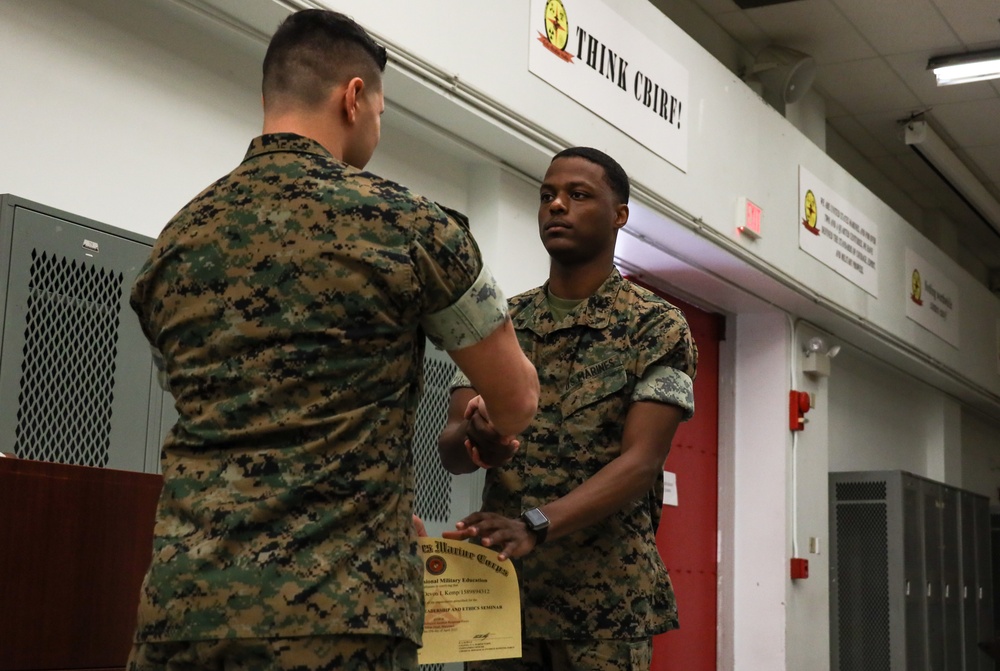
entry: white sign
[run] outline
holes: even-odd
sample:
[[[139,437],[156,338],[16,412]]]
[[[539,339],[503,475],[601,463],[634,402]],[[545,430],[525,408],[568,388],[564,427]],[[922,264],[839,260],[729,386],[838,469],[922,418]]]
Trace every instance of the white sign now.
[[[663,505],[678,506],[678,498],[676,474],[672,472],[663,471],[664,480],[663,497]]]
[[[958,318],[959,298],[957,285],[946,277],[946,275],[930,264],[908,247],[905,251],[906,292],[905,305],[906,316],[955,347],[959,347],[959,327]]]
[[[799,170],[799,247],[874,297],[878,297],[878,233],[876,224],[800,165]]]
[[[648,38],[598,0],[531,0],[529,30],[529,71],[624,132],[684,172],[687,168],[688,87],[688,71]]]

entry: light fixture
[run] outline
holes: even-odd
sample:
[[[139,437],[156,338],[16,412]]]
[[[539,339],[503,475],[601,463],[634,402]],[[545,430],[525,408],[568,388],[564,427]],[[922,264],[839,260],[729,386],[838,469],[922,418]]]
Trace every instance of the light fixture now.
[[[803,346],[802,373],[816,377],[826,377],[830,375],[830,361],[840,353],[841,345],[829,345],[823,337],[813,336]]]
[[[803,348],[803,352],[807,357],[814,354],[823,354],[832,359],[837,356],[841,349],[840,345],[829,346],[823,337],[818,336],[814,336],[807,341]]]
[[[935,57],[929,60],[927,68],[934,71],[938,86],[942,86],[981,81],[1000,78],[1000,49],[989,49],[980,51]]]
[[[986,188],[933,130],[924,119],[909,119],[904,122],[904,141],[914,149],[984,220],[996,230],[1000,232],[1000,203]]]

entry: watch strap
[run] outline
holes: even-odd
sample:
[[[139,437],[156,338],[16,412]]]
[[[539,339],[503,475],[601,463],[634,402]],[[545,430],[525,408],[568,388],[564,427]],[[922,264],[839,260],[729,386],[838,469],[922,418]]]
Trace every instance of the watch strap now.
[[[549,525],[549,521],[540,510],[536,508],[521,514],[521,518],[524,522],[528,530],[535,534],[536,540],[536,546],[543,544],[547,536]],[[536,516],[540,516],[545,522],[541,523],[533,522],[529,513],[535,513]]]

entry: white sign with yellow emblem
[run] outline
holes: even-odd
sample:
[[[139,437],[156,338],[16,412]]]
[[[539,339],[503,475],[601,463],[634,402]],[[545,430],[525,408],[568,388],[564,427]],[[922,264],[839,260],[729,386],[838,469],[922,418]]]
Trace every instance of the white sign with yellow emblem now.
[[[905,265],[907,276],[906,316],[955,347],[959,347],[959,329],[958,316],[959,298],[957,285],[937,268],[931,265],[911,249],[907,248],[905,252]]]
[[[598,0],[532,0],[530,5],[529,42],[529,71],[636,140],[681,170],[686,172],[688,157],[688,71],[673,58],[620,16]]]
[[[879,238],[877,225],[844,198],[800,165],[799,170],[799,247],[874,297],[878,297],[878,244]]]

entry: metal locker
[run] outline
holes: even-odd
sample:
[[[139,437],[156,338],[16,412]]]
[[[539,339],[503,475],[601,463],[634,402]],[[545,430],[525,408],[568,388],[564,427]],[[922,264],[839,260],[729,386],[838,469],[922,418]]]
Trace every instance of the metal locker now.
[[[900,471],[830,473],[831,668],[835,671],[985,671],[994,665],[978,647],[979,641],[993,639],[991,541],[988,520],[989,498]]]
[[[996,640],[994,591],[996,584],[994,577],[993,550],[992,542],[993,537],[989,498],[976,496],[973,502],[975,535],[976,579],[978,586],[975,593],[976,603],[978,641],[983,642]],[[995,671],[1000,667],[999,663],[977,647],[972,657],[975,662],[966,664],[966,668],[978,671]]]
[[[962,554],[961,559],[963,636],[962,641],[963,655],[962,668],[972,671],[994,671],[994,662],[978,648],[978,642],[991,640],[993,636],[992,613],[982,607],[987,601],[984,597],[991,592],[992,587],[989,551],[990,544],[980,539],[985,535],[988,539],[990,533],[988,501],[963,491],[960,498],[960,517]]]
[[[928,600],[924,566],[925,565],[923,491],[919,480],[900,478],[903,495],[903,510],[908,512],[901,516],[904,530],[902,541],[904,556],[903,560],[905,603],[905,645],[898,652],[901,659],[894,668],[905,668],[906,662],[915,670],[927,669],[928,646],[927,641],[927,610]]]
[[[870,668],[890,670],[892,631],[890,597],[889,525],[886,480],[831,482],[831,496],[838,504],[831,507],[831,536],[837,540],[831,547],[831,645],[833,668],[841,670]]]
[[[978,615],[978,597],[979,579],[976,564],[977,560],[976,547],[975,498],[967,492],[961,492],[959,499],[959,508],[958,517],[961,539],[961,572],[962,580],[960,597],[961,605],[962,634],[961,638],[962,656],[962,668],[978,669],[975,664],[979,634]]]
[[[961,491],[951,487],[940,487],[941,505],[942,543],[941,549],[942,565],[942,594],[944,635],[942,639],[946,669],[963,669],[963,632],[961,589],[962,548],[960,532],[961,528],[960,519],[961,512],[960,499]]]
[[[133,281],[149,252],[153,240],[9,195],[0,196],[0,277],[4,282],[0,297],[0,432],[6,449],[23,458],[134,471],[155,471],[158,466],[147,462],[152,443],[162,437],[151,435],[150,424],[159,424],[163,393],[154,383],[152,357],[127,298]]]
[[[942,533],[940,488],[936,483],[922,482],[922,505],[924,516],[924,532],[925,586],[927,597],[927,627],[928,663],[927,667],[929,671],[945,671],[944,641],[944,609],[942,592],[943,578],[942,555]]]

